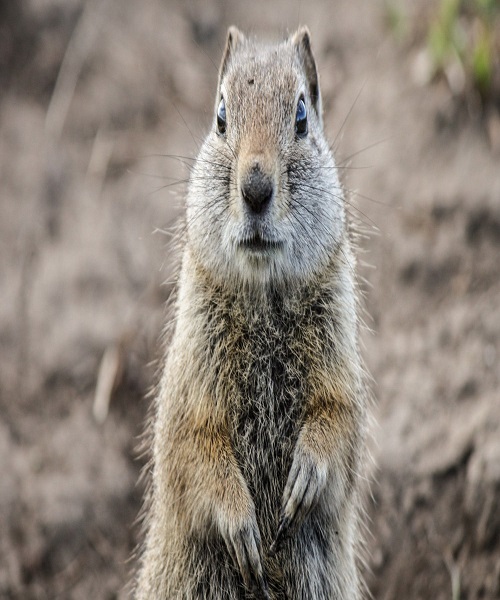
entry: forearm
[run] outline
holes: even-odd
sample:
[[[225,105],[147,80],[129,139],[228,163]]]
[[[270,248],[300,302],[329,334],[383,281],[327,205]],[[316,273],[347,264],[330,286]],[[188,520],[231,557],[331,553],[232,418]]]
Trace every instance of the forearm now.
[[[172,416],[167,429],[160,426],[155,433],[154,483],[155,489],[154,494],[164,508],[173,517],[180,519],[188,530],[207,530],[207,520],[217,523],[222,505],[225,512],[232,511],[233,507],[249,501],[249,493],[233,453],[228,435],[223,423],[216,423],[212,418],[204,418],[198,414],[191,416],[184,415],[178,419]]]
[[[302,447],[313,455],[319,464],[324,464],[328,471],[329,476],[333,476],[339,486],[341,482],[347,486],[352,480],[357,468],[363,433],[363,419],[362,410],[359,403],[338,394],[337,398],[316,398],[310,403],[298,438],[297,445]]]
[[[358,468],[362,427],[361,410],[357,402],[350,402],[344,397],[335,397],[323,395],[312,398],[307,408],[303,424],[296,443],[292,464],[283,495],[282,515],[275,540],[271,547],[271,551],[277,551],[285,538],[298,529],[313,508],[323,499],[339,511],[354,484]]]
[[[159,488],[153,492],[165,520],[175,518],[178,528],[186,533],[205,536],[210,531],[218,533],[224,541],[235,566],[240,572],[246,587],[264,598],[269,598],[261,564],[261,541],[255,513],[255,506],[233,453],[228,432],[223,423],[214,422],[214,418],[202,419],[198,413],[195,420],[185,416],[170,429],[176,433],[166,444],[159,438],[156,462],[156,474],[160,474]],[[165,502],[165,498],[171,498],[172,503]]]

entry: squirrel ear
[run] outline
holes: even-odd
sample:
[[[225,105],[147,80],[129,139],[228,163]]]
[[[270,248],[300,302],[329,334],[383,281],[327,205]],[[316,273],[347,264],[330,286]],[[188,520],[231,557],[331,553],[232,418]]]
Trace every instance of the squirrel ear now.
[[[312,51],[310,41],[310,34],[309,30],[306,26],[302,26],[289,38],[292,44],[296,48],[307,79],[311,101],[319,117],[321,118],[321,101],[319,83],[315,60]]]
[[[225,48],[219,72],[219,86],[226,71],[229,59],[235,48],[243,42],[244,42],[245,38],[244,34],[235,26],[230,26],[228,30]]]

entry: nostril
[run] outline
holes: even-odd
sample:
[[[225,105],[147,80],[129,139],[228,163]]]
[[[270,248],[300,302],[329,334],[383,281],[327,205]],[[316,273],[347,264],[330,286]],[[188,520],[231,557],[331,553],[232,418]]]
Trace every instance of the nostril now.
[[[245,202],[252,212],[259,214],[269,205],[273,195],[274,187],[272,179],[258,168],[254,167],[249,173],[243,182],[241,188],[242,196]]]

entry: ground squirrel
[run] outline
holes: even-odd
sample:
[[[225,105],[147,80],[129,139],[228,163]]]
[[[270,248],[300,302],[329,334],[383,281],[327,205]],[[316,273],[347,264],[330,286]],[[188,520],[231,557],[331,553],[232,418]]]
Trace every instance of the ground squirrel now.
[[[213,126],[201,148],[190,177],[187,200],[186,232],[176,305],[175,327],[157,395],[153,427],[152,485],[146,511],[146,535],[136,589],[138,600],[259,598],[300,600],[355,600],[361,597],[357,560],[359,507],[358,483],[365,431],[365,394],[358,345],[357,293],[354,278],[355,266],[342,188],[330,149],[324,137],[319,82],[307,28],[302,28],[278,45],[256,43],[231,26],[220,70]]]

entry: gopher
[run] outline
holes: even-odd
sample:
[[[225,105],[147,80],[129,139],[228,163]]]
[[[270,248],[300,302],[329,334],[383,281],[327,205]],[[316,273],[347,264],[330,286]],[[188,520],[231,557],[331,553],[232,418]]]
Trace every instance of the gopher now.
[[[258,43],[231,26],[220,69],[213,124],[195,162],[189,181],[181,270],[178,278],[174,329],[157,392],[153,422],[152,481],[145,512],[146,534],[135,591],[137,600],[193,599],[216,600],[270,599],[357,600],[362,596],[358,566],[360,500],[359,483],[365,445],[366,397],[363,368],[358,347],[359,318],[351,228],[347,221],[344,195],[332,154],[324,135],[319,81],[308,30],[304,26],[280,44]]]

